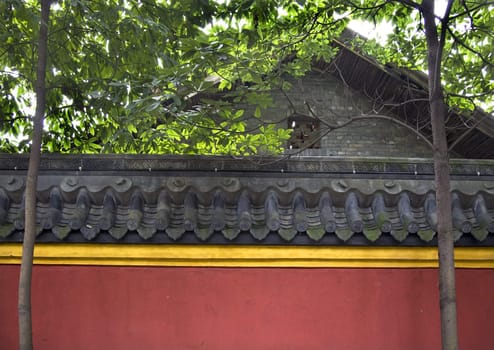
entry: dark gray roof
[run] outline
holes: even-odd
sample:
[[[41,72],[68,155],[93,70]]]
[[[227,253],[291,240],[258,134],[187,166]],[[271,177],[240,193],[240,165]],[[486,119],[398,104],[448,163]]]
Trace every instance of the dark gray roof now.
[[[38,186],[38,241],[99,242],[266,244],[328,244],[431,245],[435,243],[436,211],[431,161],[419,159],[361,159],[313,158],[285,159],[280,158],[240,159],[216,157],[104,156],[52,156],[43,157]],[[452,208],[457,243],[461,245],[494,245],[494,161],[454,161],[451,166],[453,199]],[[0,242],[14,242],[22,240],[23,226],[23,196],[27,163],[26,156],[0,155]]]
[[[337,55],[331,62],[319,61],[314,63],[314,67],[332,74],[354,90],[359,92],[368,97],[390,114],[419,131],[423,136],[432,141],[432,131],[428,98],[428,84],[426,74],[399,67],[393,64],[383,65],[359,52],[357,47],[352,48],[351,39],[358,35],[350,30],[346,29],[342,36],[341,40],[334,40],[333,45],[339,49]],[[477,109],[471,113],[450,109],[446,121],[446,134],[449,145],[453,145],[451,152],[455,157],[473,159],[494,159],[494,117],[481,110]]]

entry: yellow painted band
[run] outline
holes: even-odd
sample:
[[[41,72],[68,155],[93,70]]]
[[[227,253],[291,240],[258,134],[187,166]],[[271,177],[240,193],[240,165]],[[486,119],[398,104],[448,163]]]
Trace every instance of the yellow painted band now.
[[[54,265],[96,265],[119,266],[193,266],[216,267],[351,267],[418,268],[437,267],[437,249],[432,247],[328,247],[306,246],[237,246],[215,245],[139,245],[105,244],[47,244],[36,244],[34,263]],[[494,268],[494,247],[459,247],[455,249],[456,266],[460,268]],[[22,244],[0,244],[0,264],[21,264]]]

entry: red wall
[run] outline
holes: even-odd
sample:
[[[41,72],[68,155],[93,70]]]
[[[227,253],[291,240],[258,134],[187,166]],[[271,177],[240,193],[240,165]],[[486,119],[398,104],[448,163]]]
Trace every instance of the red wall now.
[[[281,349],[396,350],[439,349],[439,314],[436,271],[432,269],[294,269],[256,268],[242,269],[220,268],[169,268],[50,266],[35,266],[33,298],[34,338],[36,350],[176,349],[245,350]],[[458,270],[458,309],[461,349],[494,349],[494,270]],[[18,266],[0,266],[0,350],[17,349],[17,290]]]

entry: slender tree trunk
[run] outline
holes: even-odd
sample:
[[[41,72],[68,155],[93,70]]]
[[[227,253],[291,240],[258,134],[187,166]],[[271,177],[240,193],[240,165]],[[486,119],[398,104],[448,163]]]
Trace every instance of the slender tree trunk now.
[[[38,47],[37,79],[35,88],[36,92],[36,109],[33,121],[33,130],[28,172],[27,177],[25,197],[25,227],[23,245],[22,258],[19,281],[18,300],[19,338],[20,350],[29,350],[33,349],[32,332],[31,305],[31,287],[34,246],[36,234],[36,191],[41,149],[41,142],[46,100],[46,90],[45,81],[47,61],[47,51],[48,25],[50,5],[51,0],[41,0],[41,14]]]
[[[444,122],[445,107],[442,100],[431,100],[431,111],[433,118],[432,124],[434,139],[434,161],[436,192],[436,199],[438,211],[438,223],[437,227],[438,239],[439,269],[439,286],[441,318],[441,328],[442,346],[443,350],[454,350],[458,349],[457,328],[456,303],[455,270],[454,251],[454,238],[452,224],[450,182],[448,158]]]
[[[442,350],[458,350],[455,276],[454,253],[454,240],[452,222],[449,164],[445,123],[446,109],[443,90],[441,83],[441,61],[444,44],[444,36],[439,36],[434,14],[434,0],[424,0],[422,3],[428,49],[429,93],[433,139],[433,151],[436,191],[436,200],[438,211],[438,222],[437,226],[439,265],[439,283]]]

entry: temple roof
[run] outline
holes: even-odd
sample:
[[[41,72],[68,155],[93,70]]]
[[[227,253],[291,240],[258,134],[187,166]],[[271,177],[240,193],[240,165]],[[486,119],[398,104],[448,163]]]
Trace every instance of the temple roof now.
[[[216,244],[387,245],[432,245],[436,243],[435,232],[437,221],[432,164],[430,160],[419,159],[347,158],[261,158],[235,159],[230,157],[130,156],[115,155],[73,156],[50,155],[43,157],[40,170],[37,203],[39,242],[91,242]],[[461,161],[451,161],[452,209],[457,245],[494,245],[494,161]],[[28,157],[21,155],[0,155],[0,242],[17,242],[23,239],[23,198]]]
[[[432,127],[430,121],[427,74],[399,67],[392,63],[384,65],[372,58],[361,53],[352,43],[352,38],[359,35],[346,28],[340,40],[336,40],[332,43],[339,50],[336,56],[331,62],[319,61],[314,63],[315,68],[332,74],[353,90],[366,96],[387,113],[414,128],[432,142]],[[480,109],[476,109],[472,112],[464,112],[450,107],[446,120],[446,136],[451,149],[452,156],[459,158],[476,159],[494,159],[494,117]]]

